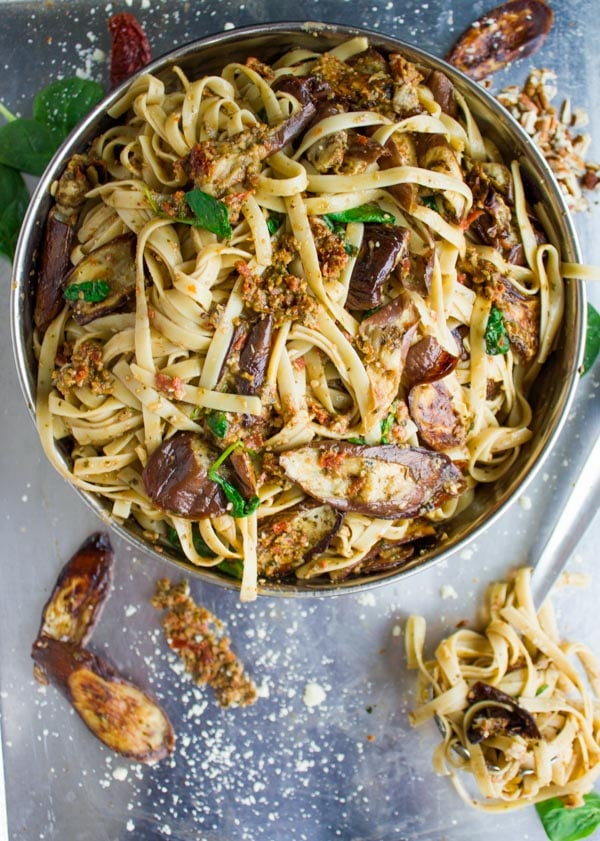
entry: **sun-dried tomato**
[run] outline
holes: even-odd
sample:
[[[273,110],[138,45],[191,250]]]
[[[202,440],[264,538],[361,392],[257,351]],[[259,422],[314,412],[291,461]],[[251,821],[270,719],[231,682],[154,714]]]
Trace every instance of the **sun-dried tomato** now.
[[[137,19],[131,13],[123,12],[113,15],[109,20],[108,27],[111,35],[112,41],[110,75],[111,85],[115,87],[134,73],[149,63],[151,56],[151,49],[147,38]]]

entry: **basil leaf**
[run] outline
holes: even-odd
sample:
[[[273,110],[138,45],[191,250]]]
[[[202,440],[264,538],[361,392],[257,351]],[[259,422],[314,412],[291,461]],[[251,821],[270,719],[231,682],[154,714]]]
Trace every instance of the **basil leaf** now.
[[[343,211],[326,214],[323,218],[328,221],[340,223],[360,222],[367,223],[395,223],[395,217],[390,213],[383,210],[375,203],[369,203]]]
[[[59,134],[64,138],[79,123],[100,100],[104,94],[104,88],[97,82],[76,77],[70,77],[52,83],[37,93],[33,101],[33,118]]]
[[[274,235],[281,226],[283,222],[284,218],[283,214],[273,211],[269,211],[269,216],[266,221],[267,227],[271,235]]]
[[[357,445],[361,445],[361,446],[366,444],[366,441],[364,437],[360,436],[358,437],[351,437],[347,439],[349,443],[351,443]]]
[[[58,132],[44,124],[32,119],[17,118],[0,127],[0,163],[18,170],[38,176],[43,172],[63,138]]]
[[[0,164],[0,253],[5,254],[9,259],[13,258],[19,231],[29,200],[29,193],[23,178],[16,170],[7,166]]]
[[[230,223],[228,210],[225,204],[206,193],[197,189],[185,193],[187,202],[193,213],[195,218],[192,224],[196,225],[212,232],[221,238],[227,239],[231,237],[232,231]]]
[[[585,349],[582,370],[582,375],[588,372],[592,367],[600,351],[600,315],[593,305],[588,302],[587,309],[587,328]]]
[[[73,301],[82,300],[88,302],[100,302],[104,300],[110,292],[110,285],[105,281],[101,279],[86,281],[71,284],[65,288],[63,295],[66,300]]]
[[[221,411],[209,411],[206,415],[206,421],[209,428],[217,438],[225,438],[229,424],[228,419],[225,413]]]
[[[238,490],[234,486],[215,471],[211,469],[207,474],[209,478],[219,484],[228,500],[232,505],[231,513],[236,518],[240,518],[248,516],[254,512],[260,504],[260,500],[258,496],[254,496],[250,500],[246,500]]]
[[[492,305],[486,326],[484,335],[487,355],[495,355],[507,353],[510,347],[508,336],[503,320],[502,311]]]
[[[600,796],[592,792],[583,796],[584,805],[568,809],[560,798],[553,798],[536,804],[536,809],[548,838],[552,841],[578,841],[591,835],[600,824]]]
[[[228,500],[232,505],[231,513],[237,518],[245,517],[251,514],[258,508],[260,501],[259,496],[254,496],[250,500],[246,500],[238,490],[228,481],[217,472],[219,467],[231,454],[234,450],[243,445],[242,441],[238,440],[226,448],[219,456],[210,468],[207,473],[208,478],[219,484]]]

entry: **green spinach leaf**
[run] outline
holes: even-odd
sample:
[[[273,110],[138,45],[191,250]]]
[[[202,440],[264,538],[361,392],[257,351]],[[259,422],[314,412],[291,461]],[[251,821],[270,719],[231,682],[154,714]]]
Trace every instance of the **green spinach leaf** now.
[[[209,428],[217,438],[225,438],[229,424],[227,416],[224,412],[212,410],[206,413],[206,421]]]
[[[507,332],[504,324],[501,310],[492,305],[486,326],[484,335],[487,355],[493,355],[504,354],[508,352],[510,346]]]
[[[592,367],[600,351],[600,315],[593,305],[588,302],[587,311],[587,332],[582,371],[582,375],[588,372]]]
[[[550,841],[578,841],[591,835],[600,824],[600,796],[593,792],[583,796],[584,805],[568,809],[560,798],[554,798],[535,804],[538,814]]]
[[[37,93],[33,101],[33,116],[36,121],[45,125],[50,129],[56,132],[64,139],[70,132],[89,112],[100,100],[104,94],[103,86],[94,81],[75,77],[69,77],[52,83]]]
[[[369,203],[343,211],[326,214],[323,218],[327,221],[335,223],[348,223],[352,222],[375,223],[395,223],[395,217],[390,213],[383,210],[375,203]]]
[[[225,495],[232,506],[231,511],[232,515],[236,518],[240,518],[248,516],[254,512],[260,504],[260,500],[257,495],[248,500],[244,498],[240,492],[227,480],[218,473],[218,469],[223,462],[229,457],[234,450],[243,445],[242,441],[238,440],[224,450],[210,468],[207,473],[208,478],[220,485]]]
[[[282,224],[284,219],[284,214],[279,213],[274,211],[269,211],[269,215],[266,222],[269,232],[272,236],[278,231]]]
[[[215,233],[219,238],[229,239],[232,234],[227,205],[197,188],[186,193],[186,200],[194,215],[194,219],[193,224]]]
[[[29,200],[29,194],[23,178],[19,172],[0,163],[0,252],[12,260],[20,228]]]
[[[63,138],[61,134],[54,129],[31,118],[17,118],[0,127],[0,163],[20,171],[39,176],[43,172]]]
[[[96,280],[85,281],[68,285],[64,290],[63,295],[66,300],[73,301],[82,300],[88,302],[100,302],[104,300],[110,292],[110,285],[102,279],[94,279]]]

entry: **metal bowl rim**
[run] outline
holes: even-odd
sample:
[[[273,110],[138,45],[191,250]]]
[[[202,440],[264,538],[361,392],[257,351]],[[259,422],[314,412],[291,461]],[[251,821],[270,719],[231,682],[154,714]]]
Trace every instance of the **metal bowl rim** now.
[[[135,79],[147,73],[156,73],[214,46],[223,48],[232,43],[242,48],[244,43],[255,37],[281,40],[282,36],[296,37],[301,34],[346,38],[363,35],[373,44],[403,52],[409,59],[443,71],[462,89],[467,89],[466,98],[478,100],[481,107],[496,114],[526,152],[526,156],[544,176],[545,188],[560,220],[563,250],[570,261],[581,261],[580,247],[571,216],[550,167],[519,123],[486,90],[442,59],[410,43],[368,28],[335,23],[287,21],[270,24],[258,24],[208,35],[191,41],[161,55],[106,95],[78,125],[59,147],[34,189],[18,239],[13,265],[10,316],[12,346],[20,385],[30,416],[35,425],[35,389],[28,363],[21,327],[21,307],[31,269],[30,241],[40,223],[40,207],[48,196],[49,188],[70,156],[85,144],[83,139],[94,125],[123,94]],[[535,478],[555,444],[564,426],[575,395],[578,373],[584,353],[585,291],[582,281],[570,281],[574,288],[576,318],[575,343],[570,359],[568,383],[564,389],[561,410],[537,457],[526,473],[505,492],[503,497],[481,522],[450,546],[440,544],[433,555],[412,566],[364,579],[359,578],[342,583],[268,582],[259,584],[259,594],[282,597],[322,597],[373,589],[393,583],[447,560],[477,538],[500,518]],[[133,546],[204,580],[229,589],[239,589],[239,583],[207,568],[196,567],[176,557],[163,553],[111,518],[96,496],[71,485],[77,495],[112,529]]]

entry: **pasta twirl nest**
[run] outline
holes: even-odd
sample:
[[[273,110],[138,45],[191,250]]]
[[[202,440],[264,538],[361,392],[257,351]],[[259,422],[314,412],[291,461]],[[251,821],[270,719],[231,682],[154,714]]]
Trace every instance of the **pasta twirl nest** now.
[[[405,45],[352,30],[281,27],[276,32],[253,29],[190,46],[149,67],[108,99],[53,165],[41,185],[17,253],[16,323],[22,339],[20,364],[45,452],[60,472],[137,541],[226,581],[241,580],[242,598],[253,598],[259,581],[275,591],[349,586],[389,578],[441,557],[497,515],[552,443],[569,404],[582,337],[579,284],[563,284],[564,260],[577,260],[576,243],[542,158],[528,152],[516,129],[496,128],[487,96],[444,65]],[[24,298],[36,237],[39,248],[33,299]]]
[[[405,639],[409,667],[419,670],[419,704],[409,717],[415,727],[434,717],[444,736],[432,759],[438,774],[448,775],[464,801],[484,811],[500,811],[521,807],[559,796],[572,806],[579,806],[600,773],[600,664],[584,645],[560,640],[549,599],[536,614],[530,588],[530,568],[522,568],[512,580],[491,585],[486,598],[486,628],[481,632],[461,628],[439,644],[431,661],[424,658],[425,620],[412,615],[407,623]],[[471,796],[465,772],[471,774],[479,796]]]

